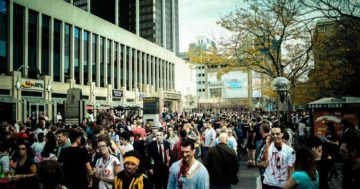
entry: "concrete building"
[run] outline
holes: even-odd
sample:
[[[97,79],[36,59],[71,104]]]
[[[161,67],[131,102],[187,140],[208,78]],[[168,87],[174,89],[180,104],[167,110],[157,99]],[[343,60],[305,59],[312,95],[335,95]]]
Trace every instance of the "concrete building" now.
[[[178,0],[65,0],[65,1],[108,21],[150,41],[176,53],[179,53],[179,32],[178,9]]]
[[[196,95],[197,99],[196,101],[198,109],[203,110],[217,111],[228,110],[250,109],[261,108],[261,100],[263,96],[262,91],[262,80],[261,75],[249,70],[245,68],[233,68],[227,73],[220,75],[219,74],[222,70],[227,68],[226,64],[219,65],[203,64],[196,64],[195,67]],[[215,42],[205,36],[198,36],[195,42],[190,44],[188,49],[204,51],[207,52],[210,48],[215,46]],[[185,60],[190,61],[186,54],[181,54],[184,56],[180,56]]]
[[[7,119],[23,121],[34,113],[37,117],[40,112],[47,112],[51,120],[63,108],[67,90],[74,87],[82,90],[82,97],[85,105],[99,106],[103,105],[112,106],[142,106],[142,97],[151,96],[161,97],[161,106],[167,106],[174,111],[180,111],[181,94],[175,91],[180,84],[175,82],[176,74],[175,67],[186,62],[179,58],[172,52],[121,28],[89,12],[89,5],[82,1],[68,1],[74,3],[79,3],[84,10],[62,0],[0,0],[1,15],[0,24],[0,111],[5,113],[7,108],[12,108],[8,116],[1,116],[1,120]]]

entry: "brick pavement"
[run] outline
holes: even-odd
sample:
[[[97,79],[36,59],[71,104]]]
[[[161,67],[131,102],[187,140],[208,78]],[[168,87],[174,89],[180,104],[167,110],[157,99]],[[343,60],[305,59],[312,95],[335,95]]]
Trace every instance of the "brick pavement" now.
[[[240,167],[238,175],[239,177],[239,182],[238,184],[234,186],[233,184],[232,188],[235,189],[255,189],[257,188],[256,183],[256,177],[260,175],[257,168],[248,166],[246,158],[243,158],[243,159],[239,161]],[[336,163],[336,168],[338,172],[339,176],[339,179],[332,181],[329,182],[329,188],[332,189],[341,189],[342,176],[341,172],[343,164],[341,163]]]

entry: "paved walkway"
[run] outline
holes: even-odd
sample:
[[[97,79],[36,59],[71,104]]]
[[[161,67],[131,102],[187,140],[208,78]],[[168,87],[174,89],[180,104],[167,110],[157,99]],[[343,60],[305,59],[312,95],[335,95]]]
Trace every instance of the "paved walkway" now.
[[[233,184],[232,188],[235,189],[255,189],[257,188],[256,183],[256,177],[259,176],[259,172],[257,168],[250,166],[252,167],[248,167],[246,158],[243,158],[243,159],[239,161],[240,167],[238,175],[239,176],[239,180],[238,184],[234,186]],[[339,179],[333,181],[329,181],[329,188],[332,189],[341,189],[342,177],[341,171],[343,164],[341,163],[336,163],[336,168],[339,175]]]
[[[258,168],[251,166],[251,167],[247,165],[247,161],[246,158],[241,158],[243,159],[239,161],[240,166],[238,175],[239,177],[239,181],[237,185],[232,187],[233,189],[237,188],[246,189],[256,189],[256,177],[260,175],[259,174]]]

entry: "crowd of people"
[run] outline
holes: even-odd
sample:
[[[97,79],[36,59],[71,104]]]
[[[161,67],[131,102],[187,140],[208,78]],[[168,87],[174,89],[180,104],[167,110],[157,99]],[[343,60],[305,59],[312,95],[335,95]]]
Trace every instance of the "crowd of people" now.
[[[332,122],[326,123],[328,131],[325,137],[312,136],[307,123],[307,116],[301,113],[295,114],[286,126],[276,114],[265,112],[234,111],[218,113],[198,112],[187,114],[165,112],[161,113],[161,125],[153,125],[144,122],[141,116],[134,115],[117,117],[112,112],[98,112],[96,118],[92,113],[78,125],[66,125],[58,115],[57,124],[51,124],[44,113],[34,121],[31,117],[24,123],[1,123],[0,139],[0,188],[26,188],[57,189],[61,188],[76,189],[94,188],[107,189],[145,189],[152,188],[185,189],[189,188],[204,189],[228,189],[239,182],[239,159],[247,159],[249,167],[257,167],[259,171],[259,184],[263,188],[314,188],[327,189],[331,180],[338,179],[339,175],[336,170],[335,163],[341,154],[344,163],[343,176],[343,188],[350,188],[360,183],[360,142],[358,132],[354,124],[346,120],[341,120],[344,130],[343,136],[338,136]]]

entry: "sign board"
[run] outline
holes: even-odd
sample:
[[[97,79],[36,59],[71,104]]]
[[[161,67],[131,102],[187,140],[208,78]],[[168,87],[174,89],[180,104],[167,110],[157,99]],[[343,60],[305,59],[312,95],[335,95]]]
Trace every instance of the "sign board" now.
[[[356,109],[352,108],[345,109],[341,108],[339,109],[326,109],[328,110],[322,109],[315,109],[314,112],[314,135],[321,136],[325,136],[327,131],[327,127],[325,124],[328,122],[333,122],[335,126],[335,130],[340,137],[343,133],[343,128],[341,124],[340,123],[341,119],[345,119],[349,121],[354,123],[358,123],[358,118],[356,115]]]
[[[144,98],[143,99],[143,114],[158,114],[160,113],[159,104],[159,97],[146,97]]]
[[[343,106],[343,104],[341,103],[330,103],[328,104],[308,104],[308,108],[315,109],[330,108],[342,108]]]
[[[123,91],[121,90],[114,90],[116,89],[112,90],[112,96],[115,97],[123,97]]]
[[[179,100],[181,99],[181,95],[180,94],[170,93],[164,93],[163,96],[164,94],[164,98],[168,99],[172,99]]]
[[[80,123],[81,109],[80,102],[82,98],[82,90],[78,88],[72,88],[67,90],[67,94],[66,103],[64,114],[66,124],[76,124]]]
[[[25,79],[21,79],[21,85],[20,85],[22,89],[29,89],[40,90],[44,90],[44,82],[43,80],[39,80]]]

